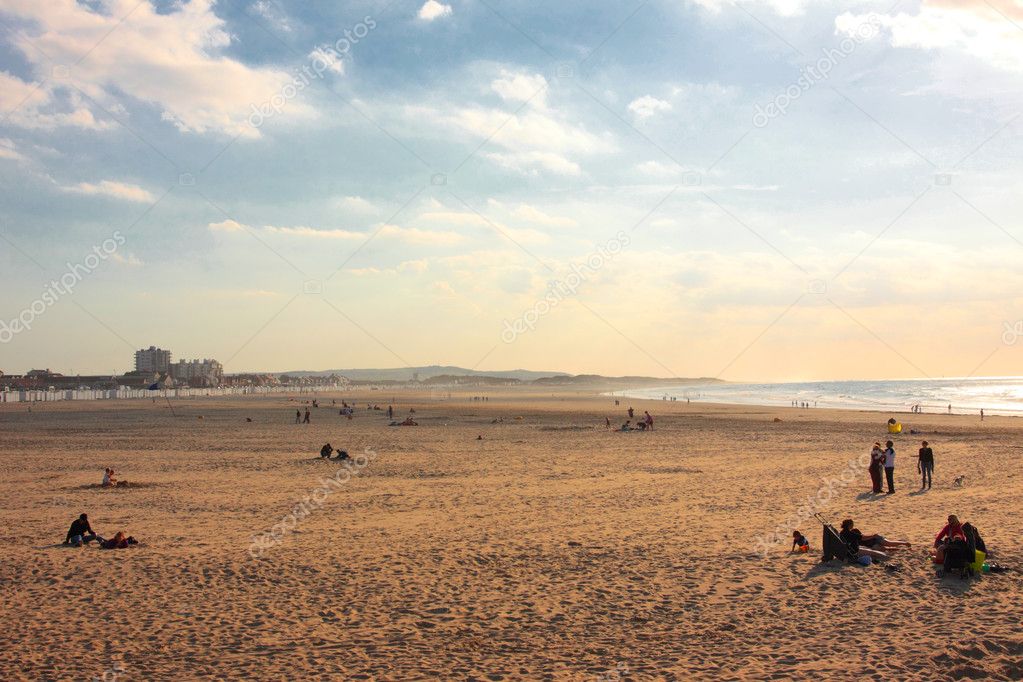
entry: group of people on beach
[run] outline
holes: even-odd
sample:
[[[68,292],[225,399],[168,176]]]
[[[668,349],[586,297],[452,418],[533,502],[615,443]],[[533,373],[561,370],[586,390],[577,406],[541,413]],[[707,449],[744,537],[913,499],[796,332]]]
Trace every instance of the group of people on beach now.
[[[633,420],[635,416],[634,408],[630,406],[627,411],[629,419],[622,424],[618,431],[623,432],[628,432],[637,430],[642,431],[653,430],[654,420],[648,411],[644,411],[644,417],[638,420],[633,424]],[[611,430],[611,421],[609,417],[605,417],[605,426],[607,430]]]
[[[984,563],[989,556],[986,544],[976,527],[970,523],[961,523],[957,515],[949,515],[946,523],[936,535],[929,553],[932,563],[939,567],[936,572],[940,575],[952,570],[960,570],[962,575],[989,569]],[[839,536],[855,559],[888,560],[892,551],[912,548],[908,541],[890,540],[880,534],[864,534],[856,528],[853,519],[844,519]],[[804,546],[808,547],[808,541],[796,530],[794,536],[793,551],[798,551]]]
[[[128,482],[124,480],[118,480],[115,476],[115,471],[111,468],[105,468],[101,484],[102,487],[123,487],[128,486]]]
[[[80,547],[94,541],[103,549],[123,549],[140,543],[132,536],[128,536],[122,531],[118,531],[113,537],[106,539],[96,533],[92,528],[87,514],[83,513],[72,522],[64,540],[63,545],[75,547]]]
[[[883,449],[879,441],[874,443],[868,468],[874,494],[895,494],[894,472],[896,455],[893,441],[887,440]],[[934,466],[934,453],[928,442],[924,440],[918,452],[917,472],[921,477],[921,490],[930,489],[932,485]],[[888,488],[886,492],[882,489],[882,472]]]
[[[331,459],[331,457],[334,452],[333,446],[328,442],[321,447],[320,452],[320,457],[324,459]],[[348,452],[339,448],[337,450],[337,460],[341,460],[341,461],[350,459]]]

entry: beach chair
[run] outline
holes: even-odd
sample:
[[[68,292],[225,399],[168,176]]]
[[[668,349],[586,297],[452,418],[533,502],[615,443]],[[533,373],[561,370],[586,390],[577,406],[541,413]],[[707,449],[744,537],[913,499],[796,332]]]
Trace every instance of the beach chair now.
[[[822,563],[836,558],[848,562],[852,562],[855,558],[850,551],[848,546],[833,526],[819,513],[815,513],[814,517],[823,525],[822,553]]]

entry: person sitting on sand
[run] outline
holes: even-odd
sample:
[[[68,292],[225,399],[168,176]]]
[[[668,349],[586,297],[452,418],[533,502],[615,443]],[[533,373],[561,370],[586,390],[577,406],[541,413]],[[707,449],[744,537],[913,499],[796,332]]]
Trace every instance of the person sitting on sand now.
[[[627,421],[621,426],[620,431],[624,432],[628,432],[633,430],[633,427],[631,425],[631,421]]]
[[[333,448],[330,443],[327,443],[321,447],[320,454],[321,458],[329,459],[333,453]]]
[[[102,487],[110,487],[116,485],[117,481],[114,477],[114,470],[110,468],[105,468],[105,472],[101,483]]]
[[[809,543],[805,536],[799,530],[793,530],[793,544],[790,553],[794,552],[807,553],[809,550]]]
[[[931,554],[935,563],[944,563],[944,558],[945,550],[951,541],[955,539],[959,539],[965,542],[967,539],[961,523],[956,515],[949,515],[946,524],[936,536]]]
[[[337,460],[342,461],[350,459],[349,452],[348,454],[346,450],[338,449],[338,453]]]
[[[871,539],[871,543],[874,536],[864,536],[859,530],[854,527],[854,523],[852,519],[844,519],[841,525],[840,537],[845,542],[849,549],[849,551],[857,557],[869,556],[873,559],[884,560],[889,558],[887,554],[881,551],[873,549],[864,543],[864,539]]]
[[[70,526],[63,544],[67,545],[78,546],[96,539],[98,537],[93,530],[89,522],[87,514],[82,513],[78,519],[74,520]]]
[[[410,415],[399,425],[404,426],[418,426],[418,424]]]

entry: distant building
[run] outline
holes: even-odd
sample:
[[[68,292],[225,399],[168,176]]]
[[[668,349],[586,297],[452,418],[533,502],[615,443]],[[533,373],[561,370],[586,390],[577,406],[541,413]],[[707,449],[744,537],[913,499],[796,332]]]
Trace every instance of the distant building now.
[[[169,373],[171,368],[171,351],[151,346],[147,349],[142,349],[135,352],[135,371],[149,373],[153,372],[162,373]]]
[[[183,383],[193,387],[213,387],[223,385],[223,365],[214,359],[196,360],[184,360],[170,364],[170,376],[178,383]]]

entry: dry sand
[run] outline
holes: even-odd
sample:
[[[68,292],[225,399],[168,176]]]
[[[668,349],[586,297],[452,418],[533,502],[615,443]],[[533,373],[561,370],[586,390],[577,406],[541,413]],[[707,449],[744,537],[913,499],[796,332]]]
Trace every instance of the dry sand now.
[[[914,468],[919,436],[897,437],[897,495],[874,498],[859,464],[852,482],[825,486],[885,435],[885,414],[630,401],[657,418],[654,433],[607,433],[604,416],[620,425],[626,408],[594,394],[491,392],[489,403],[473,402],[464,394],[398,394],[399,414],[415,406],[420,427],[388,427],[384,413],[365,410],[367,399],[386,407],[390,393],[367,392],[327,397],[309,425],[297,425],[289,398],[181,401],[173,404],[123,401],[0,406],[0,498],[4,532],[0,680],[379,679],[738,679],[742,678],[1019,679],[1023,673],[1023,633],[1019,624],[1023,573],[991,574],[977,580],[935,579],[924,552],[948,512],[977,523],[1000,562],[1023,570],[1019,517],[1023,495],[1023,423],[1009,418],[902,416],[933,443],[937,461],[935,488],[920,495]],[[916,546],[891,562],[902,570],[818,564],[821,527],[813,520],[790,521],[824,485],[819,509],[836,522],[851,515],[862,530],[911,540]],[[140,547],[117,551],[59,547],[70,521],[84,510],[102,536],[123,529],[143,540]],[[373,458],[348,481],[317,492],[340,467],[316,456],[325,441]],[[321,501],[275,545],[253,552],[253,536],[270,530],[310,494]],[[810,556],[789,556],[787,544],[773,545],[765,559],[759,539],[797,523],[815,545]],[[137,485],[124,490],[95,488],[106,465]],[[329,406],[331,397],[361,405],[350,422]],[[957,475],[968,476],[964,488],[950,486]]]

